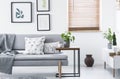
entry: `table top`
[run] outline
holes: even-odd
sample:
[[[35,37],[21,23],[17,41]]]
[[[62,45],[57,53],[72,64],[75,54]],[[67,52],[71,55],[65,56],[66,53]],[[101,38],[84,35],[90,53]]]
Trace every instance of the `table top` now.
[[[80,50],[80,48],[76,47],[72,47],[66,48],[68,47],[64,48],[62,47],[60,48],[56,48],[56,50]]]
[[[113,57],[116,56],[120,56],[120,54],[113,53],[109,53],[109,56]]]

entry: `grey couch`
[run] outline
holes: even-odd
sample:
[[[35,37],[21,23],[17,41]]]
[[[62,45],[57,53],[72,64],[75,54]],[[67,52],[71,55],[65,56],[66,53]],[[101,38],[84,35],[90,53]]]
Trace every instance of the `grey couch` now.
[[[61,66],[67,66],[68,64],[68,58],[67,56],[60,53],[58,54],[51,54],[37,55],[29,55],[17,54],[15,58],[14,65],[15,66],[58,66],[59,73],[59,77],[61,77]],[[31,34],[25,34],[27,35],[23,34],[17,34],[15,40],[14,47],[13,45],[13,50],[24,50],[25,48],[25,43],[24,38],[27,37],[36,37],[45,36],[46,40],[45,41],[46,43],[60,41],[61,43],[65,42],[61,39],[60,35],[45,35]]]

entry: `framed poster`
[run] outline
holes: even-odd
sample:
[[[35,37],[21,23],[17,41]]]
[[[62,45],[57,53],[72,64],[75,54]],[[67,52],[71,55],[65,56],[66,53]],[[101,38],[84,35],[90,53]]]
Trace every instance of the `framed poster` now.
[[[38,13],[39,12],[45,12],[50,11],[50,0],[36,0],[36,5]]]
[[[50,31],[50,14],[37,14],[37,31]]]
[[[11,2],[11,22],[14,23],[32,23],[32,2]]]

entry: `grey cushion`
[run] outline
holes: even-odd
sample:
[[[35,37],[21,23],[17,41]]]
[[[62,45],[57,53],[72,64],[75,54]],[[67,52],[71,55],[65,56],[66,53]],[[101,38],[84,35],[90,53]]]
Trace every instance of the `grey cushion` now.
[[[16,34],[15,42],[13,48],[13,49],[17,50],[16,49],[22,50],[20,49],[25,49],[25,37],[32,37],[30,38],[35,37],[45,36],[45,40],[46,38],[45,42],[47,43],[59,41],[62,43],[64,42],[60,35],[59,34],[53,35],[55,34],[51,35],[47,35],[33,34]]]
[[[17,54],[15,57],[15,61],[18,60],[16,61],[21,60],[19,61],[24,60],[22,61],[30,60],[28,61],[33,60],[66,60],[67,58],[67,56],[65,55],[53,54],[54,55],[49,54],[41,55],[29,55]]]
[[[14,61],[14,66],[58,66],[58,64],[59,60],[35,60],[37,61],[31,60],[27,60],[29,61]],[[68,60],[61,60],[62,64],[62,66],[67,66],[68,64]]]

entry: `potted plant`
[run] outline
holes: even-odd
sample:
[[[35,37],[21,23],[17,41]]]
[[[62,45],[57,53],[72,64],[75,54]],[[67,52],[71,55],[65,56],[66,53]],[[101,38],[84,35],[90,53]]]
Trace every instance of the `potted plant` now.
[[[111,28],[108,28],[108,31],[104,33],[104,38],[105,38],[109,41],[108,46],[109,49],[112,49],[112,46],[113,36]]]
[[[75,39],[75,37],[70,33],[72,32],[65,32],[61,34],[62,39],[65,41],[64,47],[69,47],[70,45],[70,41],[72,41],[72,43]]]

